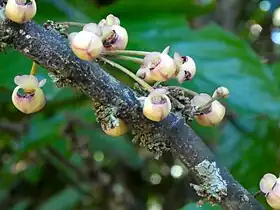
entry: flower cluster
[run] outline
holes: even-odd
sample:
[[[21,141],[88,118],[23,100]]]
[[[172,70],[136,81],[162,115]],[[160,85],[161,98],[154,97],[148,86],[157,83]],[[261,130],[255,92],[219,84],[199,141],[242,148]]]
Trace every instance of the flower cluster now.
[[[5,13],[7,17],[8,18],[13,21],[17,23],[23,23],[28,21],[32,19],[36,14],[37,10],[36,1],[34,0],[8,0],[5,9]]]
[[[169,47],[167,47],[161,52],[152,52],[147,54],[144,58],[143,63],[140,68],[137,72],[136,75],[147,82],[163,82],[173,78],[177,78],[178,82],[182,83],[187,80],[191,80],[194,76],[196,71],[196,66],[194,61],[191,57],[187,56],[181,56],[177,51],[174,55],[174,58],[168,55],[169,51]]]
[[[265,195],[266,200],[269,205],[273,208],[276,209],[280,209],[280,178],[277,178],[274,174],[268,173],[264,175],[260,181],[259,185],[261,192],[263,192]]]
[[[227,98],[229,94],[229,90],[224,87],[219,87],[213,93],[212,97],[206,93],[196,94],[191,100],[191,104],[195,111],[194,117],[199,124],[203,126],[214,126],[220,123],[223,119],[225,115],[226,111],[225,107],[216,99],[223,98]],[[164,88],[154,89],[147,97],[140,97],[139,100],[143,105],[143,114],[149,119],[153,121],[160,121],[167,117],[170,112],[172,107],[171,102],[168,96],[168,91]]]
[[[98,24],[94,23],[90,23],[86,24],[80,32],[74,32],[69,35],[69,40],[72,50],[76,56],[83,60],[91,61],[99,57],[102,52],[114,50],[123,50],[126,48],[128,41],[128,35],[126,29],[120,26],[120,20],[116,17],[110,14],[106,18],[101,20]]]
[[[146,89],[150,93],[145,97],[140,97],[139,99],[143,106],[143,115],[150,120],[158,122],[166,118],[171,111],[173,102],[179,101],[168,92],[168,87],[162,88],[154,88],[147,83],[159,83],[167,81],[171,79],[176,79],[181,84],[185,81],[193,79],[196,73],[196,62],[189,56],[183,56],[176,52],[170,57],[169,52],[170,46],[166,47],[162,52],[147,52],[141,51],[125,50],[128,43],[128,35],[126,29],[122,27],[120,19],[110,14],[98,23],[91,23],[83,24],[74,22],[75,26],[82,26],[81,31],[68,34],[68,39],[72,50],[75,55],[82,60],[91,62],[97,58],[119,69],[130,76]],[[228,97],[229,93],[228,89],[224,87],[220,87],[213,93],[212,97],[205,93],[198,94],[192,91],[191,104],[196,121],[203,126],[214,126],[221,122],[225,115],[225,108],[217,99]],[[15,89],[12,98],[14,105],[21,111],[25,113],[32,113],[41,110],[45,104],[45,98],[41,88],[44,84],[45,80],[39,81],[31,71],[30,75],[17,76],[14,82],[18,85]],[[8,0],[5,10],[6,16],[11,20],[18,23],[23,23],[31,19],[35,16],[37,10],[35,0]],[[102,125],[102,129],[109,135],[117,136],[127,132],[127,128],[124,122],[121,120],[113,127]],[[141,64],[136,74],[132,72],[110,59],[110,57],[132,61]],[[66,25],[67,30],[73,22],[64,22],[56,24]],[[143,59],[138,57],[143,55]],[[20,95],[20,90],[24,91]]]

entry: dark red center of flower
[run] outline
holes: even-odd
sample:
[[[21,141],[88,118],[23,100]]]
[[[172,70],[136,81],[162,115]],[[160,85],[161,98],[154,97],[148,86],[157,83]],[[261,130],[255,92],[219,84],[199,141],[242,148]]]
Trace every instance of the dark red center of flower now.
[[[153,104],[158,105],[163,104],[167,102],[166,98],[165,98],[161,96],[153,96],[152,99]]]
[[[191,74],[189,71],[184,71],[185,75],[185,80],[190,80],[192,75]]]
[[[159,65],[159,64],[161,61],[161,59],[159,58],[157,58],[153,60],[151,64],[152,64],[150,68],[148,69],[152,71]]]
[[[187,56],[183,56],[181,57],[183,61],[183,63],[184,63],[188,61],[188,57]]]
[[[24,91],[22,88],[18,90],[17,95],[18,97],[23,98],[32,98],[35,94],[35,92],[24,92]]]
[[[118,34],[114,31],[116,30],[113,30],[112,34],[110,34],[108,38],[107,37],[105,41],[104,39],[103,45],[105,48],[109,48],[114,44],[115,44],[118,39]]]
[[[16,3],[19,5],[32,5],[32,0],[16,0]]]

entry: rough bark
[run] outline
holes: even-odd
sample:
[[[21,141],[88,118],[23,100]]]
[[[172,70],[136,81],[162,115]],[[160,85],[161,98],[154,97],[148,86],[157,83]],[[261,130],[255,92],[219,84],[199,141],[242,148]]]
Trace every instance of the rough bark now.
[[[101,68],[99,64],[95,62],[91,63],[78,59],[72,52],[66,39],[54,31],[49,31],[32,21],[19,25],[7,20],[0,22],[0,39],[25,55],[35,61],[55,76],[59,84],[64,85],[69,85],[81,91],[95,102],[101,104],[109,105],[115,109],[118,116],[122,118],[126,123],[130,125],[135,133],[148,133],[140,140],[140,144],[158,153],[168,151],[172,151],[187,167],[195,179],[197,183],[192,185],[199,196],[214,203],[221,205],[223,209],[240,210],[259,210],[264,209],[255,198],[238,183],[230,174],[226,169],[219,164],[214,155],[205,144],[184,121],[183,119],[172,113],[164,120],[158,123],[152,122],[148,120],[143,116],[139,101],[136,99],[135,94],[130,88],[122,84]]]

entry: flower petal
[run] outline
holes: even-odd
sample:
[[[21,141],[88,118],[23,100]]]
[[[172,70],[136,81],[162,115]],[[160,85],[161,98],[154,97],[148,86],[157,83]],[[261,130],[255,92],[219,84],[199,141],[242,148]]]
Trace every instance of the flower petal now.
[[[39,87],[39,82],[37,78],[35,76],[31,75],[23,75],[19,76],[16,76],[14,79],[15,84],[16,84],[22,88],[25,89],[37,89],[35,88]]]
[[[46,79],[42,79],[39,83],[39,87],[43,87],[45,84],[47,80]]]
[[[176,65],[177,68],[181,68],[179,67],[183,64],[183,60],[179,53],[175,52],[174,55],[174,61]]]

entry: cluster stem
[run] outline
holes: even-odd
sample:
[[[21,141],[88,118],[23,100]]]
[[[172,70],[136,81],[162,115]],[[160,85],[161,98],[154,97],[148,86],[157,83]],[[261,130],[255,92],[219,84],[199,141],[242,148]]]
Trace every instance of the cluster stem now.
[[[143,80],[139,78],[133,73],[124,67],[115,62],[103,57],[100,57],[100,60],[104,61],[104,62],[109,64],[114,67],[119,69],[123,72],[129,76],[141,85],[150,92],[151,92],[155,89]]]
[[[33,61],[32,66],[30,71],[30,75],[36,75],[38,66],[36,62]]]
[[[75,22],[55,22],[58,24],[72,26],[80,27],[84,27],[86,24],[85,23]]]
[[[103,53],[103,55],[110,55],[121,54],[126,55],[141,56],[145,56],[149,54],[151,52],[146,51],[142,51],[128,50],[116,50],[112,51],[108,51]]]
[[[117,58],[121,60],[124,60],[131,61],[138,64],[143,64],[143,59],[141,58],[134,57],[130,56],[116,55],[112,55],[112,57]]]

